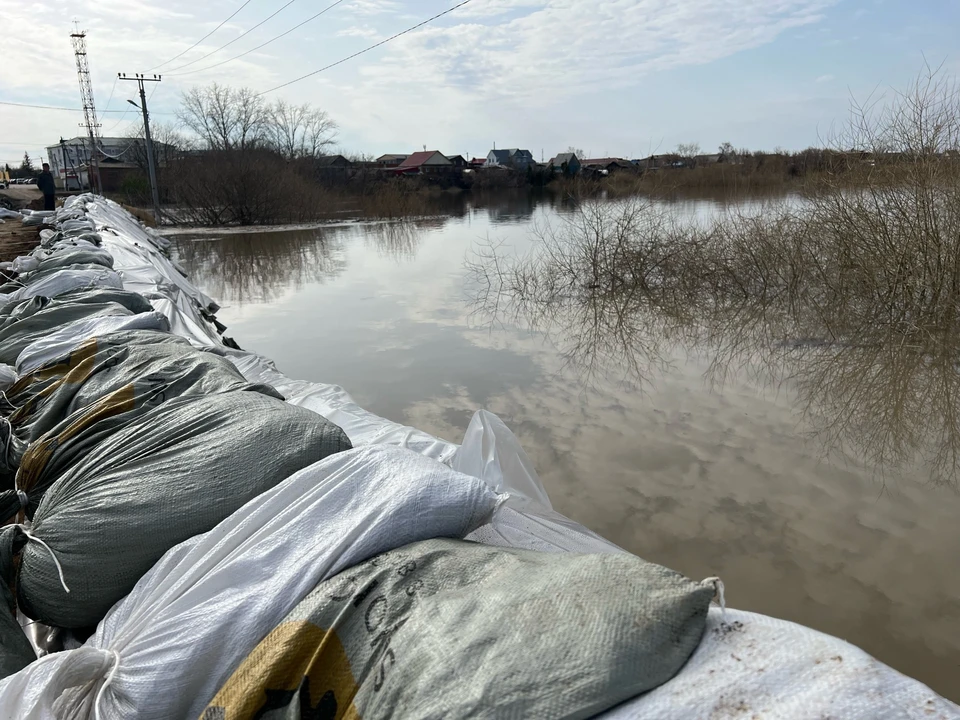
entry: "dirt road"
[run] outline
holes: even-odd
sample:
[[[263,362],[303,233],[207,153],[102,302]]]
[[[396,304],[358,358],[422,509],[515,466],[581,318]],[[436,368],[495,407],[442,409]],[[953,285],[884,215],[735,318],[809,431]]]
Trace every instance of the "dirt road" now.
[[[13,205],[17,207],[25,207],[34,201],[40,199],[42,195],[37,187],[33,185],[12,185],[4,190],[0,190],[0,196],[3,196],[11,200]]]
[[[24,227],[18,219],[8,219],[0,225],[0,261],[10,261],[18,255],[27,253],[34,248],[39,240],[39,227]],[[42,196],[39,190],[34,186],[12,186],[5,190],[0,190],[0,196],[10,202],[3,203],[19,209],[29,205],[35,201],[40,200]]]

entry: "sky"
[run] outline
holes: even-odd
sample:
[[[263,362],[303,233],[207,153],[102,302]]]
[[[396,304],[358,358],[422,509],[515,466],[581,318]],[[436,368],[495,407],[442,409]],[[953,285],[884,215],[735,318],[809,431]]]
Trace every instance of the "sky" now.
[[[160,73],[163,80],[148,87],[152,123],[175,124],[180,94],[188,88],[213,82],[265,92],[265,99],[307,103],[326,110],[339,125],[338,148],[346,153],[406,153],[423,149],[484,157],[493,146],[529,148],[539,160],[576,146],[592,157],[618,156],[632,158],[671,151],[680,143],[696,142],[708,153],[724,142],[755,149],[800,149],[821,143],[845,123],[851,99],[884,98],[911,82],[926,62],[954,75],[960,68],[956,39],[960,24],[959,0],[477,0],[365,54],[278,90],[272,88],[352,55],[457,5],[461,0],[134,0],[0,0],[4,31],[0,47],[0,102],[81,108],[75,60],[70,38],[75,22],[85,31],[96,104],[105,137],[138,131],[137,110],[126,102],[136,94],[136,83],[114,81],[118,72]],[[0,105],[0,162],[19,165],[25,151],[38,163],[48,145],[81,134],[82,113]],[[309,22],[274,42],[267,42],[304,21]]]

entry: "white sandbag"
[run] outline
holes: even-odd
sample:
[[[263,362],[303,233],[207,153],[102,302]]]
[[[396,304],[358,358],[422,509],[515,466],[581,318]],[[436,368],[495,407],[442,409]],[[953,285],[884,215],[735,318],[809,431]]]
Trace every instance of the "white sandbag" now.
[[[17,211],[11,210],[0,206],[0,218],[22,219],[24,215]]]
[[[64,268],[8,295],[2,301],[7,302],[41,296],[51,298],[76,289],[95,286],[122,289],[123,287],[120,277],[115,271],[104,268],[96,269],[82,269]]]
[[[162,314],[155,311],[124,316],[112,316],[81,319],[51,331],[43,338],[35,341],[22,350],[17,360],[17,367],[20,373],[25,374],[66,353],[91,338],[115,332],[130,330],[152,330],[169,331],[168,319]]]
[[[31,255],[26,256],[18,256],[13,262],[11,270],[17,273],[25,273],[35,271],[40,263],[39,259]]]
[[[83,648],[48,655],[0,683],[0,717],[24,720],[93,719],[95,706],[101,720],[197,718],[243,659],[320,581],[382,552],[434,537],[463,537],[487,518],[502,499],[478,480],[455,472],[433,461],[397,448],[369,447],[338,454],[305,469],[246,505],[215,528],[170,550],[121,602],[115,605]]]

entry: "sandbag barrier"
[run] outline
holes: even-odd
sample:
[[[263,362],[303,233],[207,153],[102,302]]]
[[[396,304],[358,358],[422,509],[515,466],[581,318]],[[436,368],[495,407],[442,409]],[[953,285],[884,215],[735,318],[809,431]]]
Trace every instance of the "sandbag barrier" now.
[[[195,288],[166,253],[167,242],[109,201],[89,195],[68,199],[36,252],[9,265],[8,300],[0,303],[0,333],[13,326],[17,369],[1,364],[0,481],[14,471],[17,483],[0,493],[0,511],[24,521],[0,530],[0,575],[20,580],[3,600],[42,619],[79,630],[63,634],[67,649],[36,660],[11,614],[0,613],[0,676],[0,717],[217,718],[262,716],[379,717],[711,717],[733,695],[765,717],[794,717],[789,708],[802,707],[814,716],[873,717],[895,706],[903,717],[960,717],[960,709],[845,643],[793,624],[707,605],[723,588],[715,579],[699,584],[633,557],[553,511],[531,463],[507,427],[491,413],[477,412],[461,447],[379,418],[358,407],[341,387],[289,380],[267,360],[222,340],[214,301]],[[45,318],[61,319],[57,330],[32,337]],[[825,653],[843,654],[842,667],[819,662]],[[270,469],[259,468],[268,447]]]

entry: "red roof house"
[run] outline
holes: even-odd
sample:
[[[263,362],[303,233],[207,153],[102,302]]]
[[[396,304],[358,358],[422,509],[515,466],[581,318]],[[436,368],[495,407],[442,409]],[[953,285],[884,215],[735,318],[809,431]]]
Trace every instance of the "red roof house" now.
[[[422,174],[444,172],[448,172],[454,169],[452,161],[438,151],[424,151],[414,153],[404,160],[396,169],[397,174]]]

